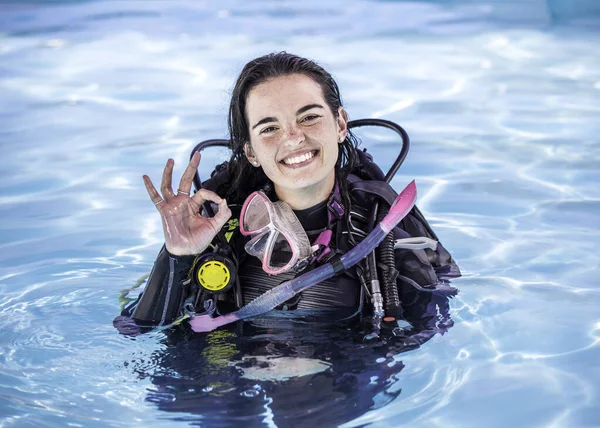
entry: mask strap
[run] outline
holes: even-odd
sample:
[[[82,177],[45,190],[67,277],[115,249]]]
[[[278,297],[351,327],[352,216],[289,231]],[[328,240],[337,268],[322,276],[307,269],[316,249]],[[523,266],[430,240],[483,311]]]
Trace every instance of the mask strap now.
[[[319,235],[312,245],[313,252],[315,255],[311,262],[322,262],[332,251],[330,245],[333,233],[334,226],[337,221],[343,218],[345,212],[339,186],[337,182],[327,203],[328,215],[328,224],[327,229],[320,233]]]
[[[342,201],[343,201],[340,192],[339,186],[337,182],[327,204],[328,212],[328,218],[329,222],[328,227],[330,230],[332,227],[334,222],[343,218],[345,211]]]

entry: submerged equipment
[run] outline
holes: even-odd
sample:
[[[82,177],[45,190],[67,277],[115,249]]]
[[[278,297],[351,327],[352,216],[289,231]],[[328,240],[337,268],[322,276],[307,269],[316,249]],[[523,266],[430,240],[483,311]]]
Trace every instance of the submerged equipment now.
[[[375,228],[358,244],[348,252],[314,269],[291,280],[284,282],[268,291],[237,311],[228,314],[215,317],[211,314],[195,316],[190,320],[190,325],[195,332],[206,332],[211,331],[223,325],[254,316],[262,314],[285,302],[304,290],[349,268],[361,260],[378,245],[385,237],[412,209],[416,200],[416,187],[414,179],[395,199],[387,214]]]

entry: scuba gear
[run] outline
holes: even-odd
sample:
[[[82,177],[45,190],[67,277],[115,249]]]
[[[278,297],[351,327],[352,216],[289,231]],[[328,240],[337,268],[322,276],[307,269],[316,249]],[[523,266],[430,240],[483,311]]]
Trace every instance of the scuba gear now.
[[[266,275],[258,258],[248,256],[243,246],[247,240],[239,231],[240,210],[247,195],[258,189],[264,189],[269,197],[273,189],[250,182],[244,184],[237,198],[228,199],[233,216],[217,234],[212,246],[202,255],[176,256],[168,253],[164,245],[158,256],[142,293],[122,310],[118,324],[135,324],[142,332],[158,326],[168,327],[200,313],[226,314],[251,302],[287,280],[292,280],[296,274],[290,271],[277,276]],[[388,246],[391,250],[385,260],[379,253],[372,269],[368,269],[364,261],[338,275],[320,282],[281,305],[279,309],[287,310],[304,309],[311,310],[330,309],[335,311],[337,320],[372,314],[374,307],[363,303],[373,301],[373,288],[367,286],[379,271],[382,282],[381,289],[382,307],[386,307],[385,277],[402,299],[402,309],[410,311],[423,293],[450,297],[458,292],[447,281],[461,275],[457,265],[442,244],[420,247],[396,246],[396,241],[408,239],[438,239],[418,208],[415,206],[393,231],[392,239]],[[352,154],[358,159],[344,181],[336,181],[336,187],[329,199],[311,208],[295,212],[311,242],[320,243],[321,234],[331,235],[308,270],[324,262],[336,260],[364,239],[370,230],[368,223],[376,200],[382,205],[391,205],[397,194],[385,180],[385,175],[374,162],[370,153],[356,149]],[[232,261],[237,273],[229,276],[235,285],[227,291],[216,294],[208,292],[200,285],[194,268],[206,253],[219,253]],[[230,191],[231,173],[228,162],[216,165],[204,187],[219,194]],[[192,153],[203,147],[216,146],[228,146],[228,140],[213,140],[199,144]],[[204,203],[201,215],[214,216],[211,203]],[[405,144],[391,171],[400,164],[407,151]],[[361,124],[386,126],[387,121],[367,120]],[[197,188],[202,185],[197,172],[194,181]]]
[[[276,311],[297,311],[302,309],[319,311],[324,310],[329,310],[336,314],[336,320],[340,320],[352,314],[357,314],[357,309],[364,299],[364,291],[360,286],[354,273],[354,268],[342,274],[321,282],[297,295],[292,299],[277,307]],[[331,233],[343,228],[344,221],[336,221],[332,229],[328,230],[328,216],[329,208],[328,199],[314,206],[303,210],[295,210],[294,213],[302,225],[311,243],[316,244],[324,234],[331,235],[332,239],[320,254],[318,249],[311,262],[305,269],[311,269],[325,262],[328,258],[346,252],[350,247],[340,241]],[[244,244],[248,239],[238,232],[232,243],[241,254],[238,273],[240,282],[243,286],[243,305],[247,304],[256,298],[285,281],[290,280],[302,273],[292,271],[276,275],[269,275],[262,269],[262,263],[258,258],[247,255],[244,250]],[[328,321],[333,322],[332,316]]]
[[[343,208],[338,201],[339,195],[339,189],[337,185],[328,201],[328,227],[322,231],[311,246],[310,241],[300,221],[289,205],[282,201],[272,202],[263,191],[253,192],[244,202],[240,216],[240,231],[244,236],[254,236],[245,246],[246,252],[259,258],[262,262],[262,269],[270,275],[277,275],[292,270],[297,271],[301,270],[314,261],[321,262],[331,253],[330,243],[332,238],[332,228],[335,221],[343,216]]]
[[[204,292],[214,294],[219,294],[228,291],[233,285],[235,281],[236,269],[235,265],[229,258],[213,252],[201,255],[197,260],[195,264],[193,276],[194,279]]]
[[[366,269],[361,269],[360,277],[363,284],[368,286],[375,313],[380,314],[380,319],[384,317],[384,304],[386,309],[385,313],[394,315],[385,320],[393,320],[401,316],[402,310],[395,281],[397,273],[395,268],[393,235],[389,235],[385,240],[379,252],[385,254],[383,263],[376,264],[375,250],[366,260]],[[404,161],[408,153],[410,142],[408,135],[402,127],[391,121],[380,119],[362,119],[348,122],[348,129],[366,126],[377,126],[390,129],[400,135],[402,142],[402,147],[396,159],[385,176],[378,166],[372,162],[372,157],[364,152],[357,151],[361,162],[359,173],[366,176],[371,180],[389,183]],[[230,140],[218,139],[210,139],[202,142],[195,146],[190,155],[190,159],[196,151],[201,151],[207,147],[220,146],[229,147]],[[368,230],[372,229],[378,216],[379,210],[379,204],[377,200],[374,202]],[[202,185],[197,170],[193,180],[196,190],[200,189]],[[378,267],[384,271],[380,290],[377,269]],[[226,168],[226,163],[216,167],[215,173],[219,173],[222,169]],[[210,204],[205,202],[206,211],[212,213]],[[349,229],[352,227],[349,213],[347,225]],[[330,252],[326,247],[320,257]],[[350,233],[350,240],[355,244],[354,239]],[[365,236],[364,232],[360,231],[361,236]],[[384,217],[383,212],[378,219]],[[376,320],[374,326],[378,329]],[[396,193],[390,188],[391,193]],[[415,212],[421,213],[415,208]],[[241,300],[236,296],[237,301]],[[377,192],[373,193],[379,196]]]
[[[402,317],[402,308],[395,279],[398,272],[395,267],[395,261],[393,243],[393,232],[390,232],[384,239],[378,249],[379,257],[383,271],[381,286],[378,277],[376,266],[376,256],[375,249],[371,253],[366,260],[367,269],[370,277],[375,316],[373,320],[375,330],[379,330],[379,320],[382,319],[387,322],[394,321]],[[403,162],[408,153],[410,145],[410,140],[405,130],[391,121],[384,124],[398,133],[401,137],[403,145],[401,151],[393,165],[383,179],[384,183],[389,183]],[[369,223],[370,228],[374,225],[376,219],[380,219],[388,213],[386,207],[379,211],[379,201],[375,200]],[[358,121],[357,127],[371,122],[367,118],[364,122]],[[380,295],[383,290],[383,296]]]
[[[252,193],[246,200],[242,208],[240,219],[240,232],[244,235],[253,237],[245,246],[246,251],[262,260],[262,266],[264,271],[270,274],[275,275],[294,269],[298,269],[306,265],[313,252],[307,235],[295,214],[288,204],[282,201],[271,202],[269,198],[261,191]]]
[[[427,249],[436,250],[438,242],[432,239],[423,237],[413,237],[409,238],[397,239],[394,242],[394,249]]]
[[[416,187],[413,180],[396,198],[388,213],[366,238],[346,253],[292,280],[287,281],[272,289],[238,311],[213,318],[209,315],[194,316],[190,321],[191,328],[197,332],[204,332],[213,330],[223,325],[243,319],[264,313],[283,303],[302,291],[321,281],[337,274],[349,268],[361,260],[379,244],[390,231],[410,212],[416,201]]]

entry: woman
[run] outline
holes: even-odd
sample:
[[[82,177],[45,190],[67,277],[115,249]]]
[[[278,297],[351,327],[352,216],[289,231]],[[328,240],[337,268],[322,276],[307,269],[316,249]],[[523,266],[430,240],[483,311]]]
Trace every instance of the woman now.
[[[142,326],[170,325],[186,312],[228,312],[249,302],[275,286],[351,249],[368,231],[368,218],[374,204],[385,203],[376,193],[361,191],[360,182],[373,178],[372,169],[378,170],[356,146],[356,140],[348,129],[348,116],[342,105],[337,84],[328,72],[312,61],[283,52],[263,56],[248,63],[241,72],[232,94],[229,116],[232,156],[229,162],[219,166],[200,190],[190,196],[192,182],[200,160],[199,153],[194,153],[176,190],[172,186],[173,160],[169,159],[165,167],[159,193],[146,175],[144,181],[150,197],[161,215],[165,241],[143,293],[114,321],[121,331]],[[396,250],[390,263],[376,262],[381,275],[393,282],[394,291],[404,306],[409,305],[418,293],[431,292],[456,293],[443,282],[461,274],[445,248],[439,245],[436,250]],[[259,190],[270,200],[287,204],[293,211],[303,229],[294,234],[301,240],[304,232],[312,246],[311,253],[297,264],[286,240],[280,250],[266,253],[253,233],[237,226],[248,196]],[[303,291],[278,309],[316,309],[329,313],[334,320],[346,319],[370,309],[363,306],[369,292],[369,279],[374,268],[366,262]],[[208,292],[198,284],[197,270],[207,254],[215,253],[231,260],[239,278],[237,286],[220,293]],[[394,232],[395,239],[415,236],[436,237],[418,211],[414,209]],[[201,206],[208,200],[217,211],[211,218],[201,215]],[[228,240],[218,239],[219,231],[230,231]],[[397,304],[392,318],[401,317],[402,307]]]

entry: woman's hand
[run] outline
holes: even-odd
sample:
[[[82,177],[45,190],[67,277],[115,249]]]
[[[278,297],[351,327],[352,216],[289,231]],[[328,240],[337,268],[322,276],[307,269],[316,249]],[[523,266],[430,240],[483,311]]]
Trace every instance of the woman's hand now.
[[[189,255],[198,254],[204,251],[232,215],[225,199],[220,198],[216,193],[202,188],[190,198],[191,185],[200,160],[200,153],[195,152],[182,177],[176,194],[173,193],[172,184],[172,174],[174,163],[173,159],[168,160],[164,170],[161,185],[162,197],[156,189],[147,175],[142,176],[149,195],[161,215],[166,247],[167,251],[174,255]],[[218,203],[218,210],[214,217],[207,218],[200,215],[200,207],[207,200]]]

